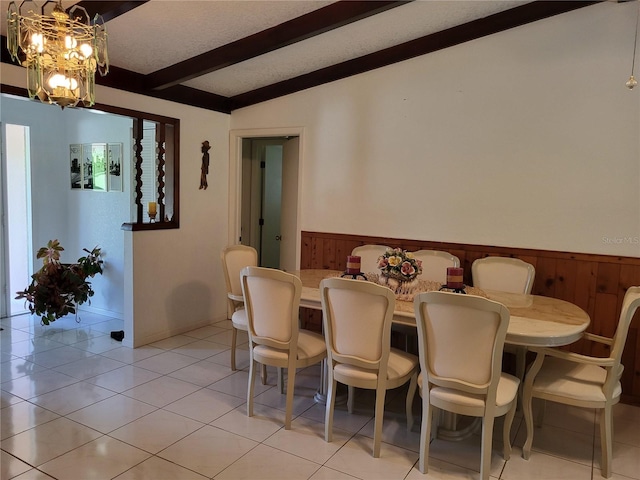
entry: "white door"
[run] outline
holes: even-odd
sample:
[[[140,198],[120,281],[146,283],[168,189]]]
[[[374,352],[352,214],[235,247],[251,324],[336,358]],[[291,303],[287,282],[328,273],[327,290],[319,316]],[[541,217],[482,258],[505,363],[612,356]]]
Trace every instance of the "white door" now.
[[[264,158],[262,166],[262,200],[260,265],[264,267],[275,268],[280,268],[281,222],[282,191],[283,151],[282,145],[265,145]]]

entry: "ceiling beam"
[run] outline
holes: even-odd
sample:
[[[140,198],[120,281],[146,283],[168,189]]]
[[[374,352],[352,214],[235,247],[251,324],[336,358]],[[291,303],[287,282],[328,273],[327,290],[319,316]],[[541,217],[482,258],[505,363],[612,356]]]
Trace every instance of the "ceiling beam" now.
[[[606,0],[584,1],[539,0],[476,20],[397,45],[389,48],[283,81],[231,97],[231,110],[251,105],[379,68],[466,42],[553,16],[599,3]]]
[[[225,113],[230,113],[230,103],[227,97],[181,85],[176,85],[163,90],[148,90],[145,86],[145,75],[128,70],[119,67],[111,66],[108,74],[105,76],[96,75],[96,84],[117,89],[161,99],[183,104]]]
[[[114,1],[92,0],[84,0],[75,4],[86,9],[90,19],[94,18],[96,14],[101,15],[105,22],[107,22],[136,8],[144,4],[150,0],[124,1]]]
[[[189,80],[217,70],[255,57],[312,37],[370,16],[414,1],[386,1],[381,0],[365,1],[350,1],[342,0],[265,30],[167,67],[147,75],[146,84],[148,89],[163,89]]]

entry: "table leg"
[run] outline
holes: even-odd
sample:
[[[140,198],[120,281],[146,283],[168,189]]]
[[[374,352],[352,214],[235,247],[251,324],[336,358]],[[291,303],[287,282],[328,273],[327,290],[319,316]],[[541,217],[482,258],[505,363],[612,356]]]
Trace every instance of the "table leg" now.
[[[318,389],[314,396],[315,402],[322,405],[326,405],[328,389],[328,373],[327,369],[328,367],[326,358],[321,362],[320,380],[320,384]],[[345,390],[345,386],[339,383],[338,384],[338,389],[336,393],[335,405],[347,404],[348,395]]]
[[[454,413],[445,411],[440,411],[440,423],[437,430],[437,438],[449,441],[460,441],[468,438],[481,428],[482,420],[480,417],[472,417],[460,416]]]

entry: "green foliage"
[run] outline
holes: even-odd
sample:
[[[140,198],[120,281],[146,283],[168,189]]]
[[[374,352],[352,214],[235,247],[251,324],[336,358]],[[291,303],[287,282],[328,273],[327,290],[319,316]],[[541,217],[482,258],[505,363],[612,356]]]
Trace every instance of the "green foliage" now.
[[[88,254],[82,257],[74,264],[60,264],[60,252],[64,250],[57,239],[48,241],[47,246],[39,249],[37,253],[37,258],[43,258],[43,266],[39,271],[32,275],[32,282],[25,290],[17,292],[16,299],[24,298],[29,304],[29,311],[40,316],[43,324],[47,326],[51,322],[68,314],[76,312],[76,306],[87,302],[94,292],[88,279],[102,273],[101,249],[96,246],[93,250],[82,249]]]

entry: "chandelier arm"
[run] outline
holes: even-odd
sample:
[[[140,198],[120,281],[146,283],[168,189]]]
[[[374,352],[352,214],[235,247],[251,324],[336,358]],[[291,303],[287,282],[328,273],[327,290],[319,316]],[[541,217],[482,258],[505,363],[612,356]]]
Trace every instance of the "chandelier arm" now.
[[[633,76],[634,74],[635,62],[637,45],[638,33],[638,28],[640,24],[640,4],[637,10],[636,26],[634,41],[634,45],[632,63],[631,75]]]

